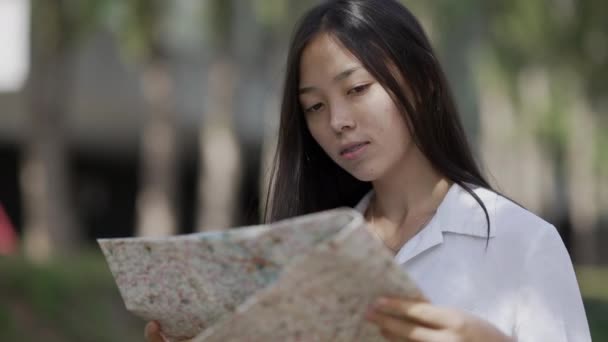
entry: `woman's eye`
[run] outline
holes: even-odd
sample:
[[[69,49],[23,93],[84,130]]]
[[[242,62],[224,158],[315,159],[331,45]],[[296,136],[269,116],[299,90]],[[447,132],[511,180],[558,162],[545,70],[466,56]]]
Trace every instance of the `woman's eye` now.
[[[355,95],[363,93],[363,92],[369,88],[370,84],[363,84],[365,85],[361,85],[351,88],[348,92],[348,94],[353,94]]]
[[[305,109],[305,112],[309,113],[310,112],[314,112],[318,111],[322,108],[323,104],[322,103],[318,103],[314,105]]]

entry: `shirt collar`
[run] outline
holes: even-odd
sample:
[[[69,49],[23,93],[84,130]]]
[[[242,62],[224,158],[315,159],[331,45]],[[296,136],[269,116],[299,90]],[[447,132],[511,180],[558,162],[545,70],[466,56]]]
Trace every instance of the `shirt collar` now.
[[[498,196],[495,192],[468,184],[474,194],[477,195],[486,208],[488,213],[491,228],[489,234],[487,224],[485,213],[482,208],[473,196],[458,184],[454,183],[450,188],[438,208],[434,218],[429,223],[425,229],[436,230],[443,233],[447,232],[483,238],[495,236],[495,212]],[[373,194],[373,190],[365,195],[354,208],[363,214],[368,207]]]

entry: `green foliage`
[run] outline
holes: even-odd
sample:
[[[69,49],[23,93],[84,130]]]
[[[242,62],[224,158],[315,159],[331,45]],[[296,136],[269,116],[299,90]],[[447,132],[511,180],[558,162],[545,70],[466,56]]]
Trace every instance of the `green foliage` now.
[[[608,302],[608,280],[608,267],[590,266],[580,266],[575,268],[581,290],[586,298]]]
[[[608,178],[608,134],[600,134],[596,142],[596,154],[595,158],[596,162],[594,166],[595,170],[600,176]],[[608,127],[608,124],[603,124],[604,127]]]
[[[576,268],[577,276],[581,290],[585,298],[585,306],[589,323],[592,333],[592,339],[595,341],[608,341],[608,287],[605,285],[608,284],[608,268],[604,267],[596,267],[587,266]]]
[[[32,33],[33,45],[36,50],[45,53],[53,51],[59,51],[72,48],[84,40],[87,36],[97,28],[109,3],[108,0],[57,0],[55,1],[36,1],[32,2]]]
[[[116,36],[120,44],[121,49],[127,57],[145,62],[151,56],[165,55],[166,53],[163,43],[163,35],[166,30],[166,14],[170,8],[171,2],[159,0],[130,0],[126,1],[118,0],[106,0],[111,2],[108,9],[105,14],[105,23]]]
[[[268,29],[276,29],[287,26],[287,22],[290,18],[287,6],[288,6],[288,1],[282,0],[256,0],[252,2],[256,20],[259,24]]]
[[[223,52],[230,48],[230,43],[232,36],[233,21],[235,20],[233,10],[233,0],[208,0],[201,9],[201,15],[203,26],[203,32],[206,34],[205,39],[209,42],[211,46]]]
[[[588,320],[590,327],[593,341],[608,341],[608,301],[605,301],[593,299],[585,299],[585,307],[587,315]]]
[[[605,142],[608,136],[608,122],[599,118],[605,117],[608,112],[606,99],[608,86],[608,21],[604,18],[608,10],[608,2],[597,0],[563,1],[538,0],[484,1],[473,0],[459,1],[440,0],[432,2],[416,1],[403,1],[416,12],[430,15],[436,45],[446,60],[458,48],[458,53],[470,56],[471,52],[478,54],[483,50],[481,55],[492,60],[489,64],[494,66],[491,71],[495,76],[483,75],[484,79],[503,79],[504,88],[516,106],[515,110],[528,123],[533,124],[530,128],[543,143],[549,153],[558,154],[564,151],[570,132],[568,124],[575,112],[571,110],[578,101],[588,104],[598,122],[596,133],[600,142],[596,160],[599,170],[608,169]],[[521,75],[539,66],[546,72],[551,91],[548,95],[549,109],[536,113],[521,108]],[[479,72],[478,65],[473,65],[472,72]],[[525,116],[533,116],[535,120],[529,120]]]
[[[549,108],[543,112],[538,114],[536,122],[533,123],[534,127],[533,128],[540,142],[553,157],[561,159],[565,151],[568,137],[569,139],[568,120],[567,103],[565,103],[564,98],[556,97],[554,101],[550,103]]]
[[[0,340],[5,341],[122,341],[141,340],[142,336],[143,322],[135,318],[126,311],[109,271],[100,253],[73,258],[55,259],[47,265],[34,265],[20,258],[8,258],[0,259],[0,304]]]

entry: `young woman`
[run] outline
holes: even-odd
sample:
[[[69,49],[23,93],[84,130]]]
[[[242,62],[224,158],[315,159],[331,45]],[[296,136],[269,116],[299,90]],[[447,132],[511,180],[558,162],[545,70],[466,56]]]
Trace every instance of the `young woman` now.
[[[365,215],[370,231],[395,254],[395,259],[413,278],[425,294],[428,301],[399,298],[380,298],[369,310],[367,319],[378,326],[384,336],[391,341],[591,341],[580,293],[571,262],[555,227],[494,191],[484,178],[474,160],[443,72],[420,24],[408,10],[395,0],[339,0],[324,2],[308,12],[298,26],[289,53],[281,112],[280,133],[270,193],[271,206],[266,219],[272,221],[342,206],[353,206]],[[151,322],[146,330],[149,341],[161,341],[158,326]]]

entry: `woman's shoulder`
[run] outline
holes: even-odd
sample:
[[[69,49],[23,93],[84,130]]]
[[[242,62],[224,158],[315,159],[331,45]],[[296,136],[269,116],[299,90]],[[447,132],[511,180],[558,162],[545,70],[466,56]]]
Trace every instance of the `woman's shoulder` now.
[[[492,190],[484,188],[476,188],[474,191],[486,206],[490,217],[491,227],[495,236],[503,239],[507,239],[514,243],[535,244],[539,239],[550,240],[558,244],[563,244],[560,236],[555,226],[535,213],[504,195]]]
[[[522,272],[539,272],[549,262],[557,267],[566,269],[572,267],[571,258],[559,233],[555,226],[530,210],[501,194],[489,189],[478,188],[473,191],[482,201],[486,207],[490,221],[490,227],[491,231],[489,245],[492,254],[504,262],[522,267]],[[484,214],[483,227],[486,227]],[[482,221],[479,218],[478,224]]]
[[[590,341],[587,322],[571,258],[555,226],[528,209],[505,196],[488,189],[476,189],[475,192],[493,212],[493,227],[496,231],[495,238],[490,241],[488,250],[493,258],[487,258],[498,273],[490,273],[508,287],[509,291],[518,295],[514,298],[515,308],[515,335],[518,339],[533,340],[573,340]]]

